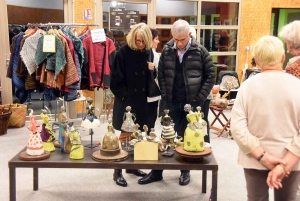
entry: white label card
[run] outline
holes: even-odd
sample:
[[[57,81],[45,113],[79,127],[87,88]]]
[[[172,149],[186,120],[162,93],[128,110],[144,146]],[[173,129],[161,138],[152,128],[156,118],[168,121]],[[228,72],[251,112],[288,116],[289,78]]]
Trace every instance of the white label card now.
[[[43,44],[43,52],[56,52],[55,41],[55,35],[44,35]]]
[[[91,30],[91,34],[92,40],[93,43],[102,42],[106,41],[106,37],[104,29],[103,28],[101,29],[97,29]]]

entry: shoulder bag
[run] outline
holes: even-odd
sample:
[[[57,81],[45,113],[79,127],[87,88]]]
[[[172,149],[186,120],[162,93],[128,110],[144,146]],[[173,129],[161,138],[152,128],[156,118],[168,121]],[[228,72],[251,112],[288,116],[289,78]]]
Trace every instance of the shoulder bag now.
[[[155,81],[153,73],[154,73],[153,70],[149,70],[150,72],[149,71],[148,81],[147,96],[150,98],[156,97],[161,95],[161,92]],[[152,50],[150,48],[149,58],[149,62],[152,62],[151,53]]]

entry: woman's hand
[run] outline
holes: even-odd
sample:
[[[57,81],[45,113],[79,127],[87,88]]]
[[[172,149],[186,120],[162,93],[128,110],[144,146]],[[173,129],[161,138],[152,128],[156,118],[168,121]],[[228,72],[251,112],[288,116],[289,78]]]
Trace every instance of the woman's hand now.
[[[146,62],[148,63],[148,69],[150,70],[154,70],[155,66],[154,63],[150,62]]]
[[[284,169],[281,165],[277,165],[273,170],[269,172],[268,177],[266,181],[269,187],[271,188],[275,188],[277,189],[282,188],[282,183],[281,183],[284,178],[287,175]]]
[[[266,152],[262,159],[260,160],[261,164],[268,168],[269,170],[273,170],[277,165],[281,163],[285,165],[286,165],[286,162],[282,159],[276,157]]]

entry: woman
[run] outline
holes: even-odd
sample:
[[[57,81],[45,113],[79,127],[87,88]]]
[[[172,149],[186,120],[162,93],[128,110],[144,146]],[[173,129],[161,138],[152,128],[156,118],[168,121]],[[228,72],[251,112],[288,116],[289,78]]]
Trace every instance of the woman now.
[[[153,53],[150,48],[151,48],[152,36],[149,28],[145,23],[140,23],[133,26],[126,38],[127,42],[127,45],[122,46],[117,53],[111,71],[111,81],[110,86],[112,92],[115,96],[113,112],[113,127],[117,130],[122,130],[121,127],[122,126],[124,113],[127,106],[131,106],[131,111],[135,114],[136,118],[135,122],[142,126],[148,124],[148,114],[147,91],[148,76],[150,71],[148,70],[154,70],[154,65],[152,62],[148,62],[150,54],[153,59]],[[123,186],[127,186],[127,181],[123,178],[121,170],[115,170],[113,178],[116,181],[117,185]],[[140,176],[145,176],[146,174],[139,170],[126,170],[127,173],[131,173]],[[126,132],[121,132],[119,139],[126,139]]]
[[[298,182],[300,178],[300,136],[299,132],[300,128],[299,124],[300,120],[300,94],[298,93],[300,89],[300,80],[282,71],[282,65],[285,59],[283,44],[277,37],[271,36],[263,36],[256,44],[254,48],[255,52],[255,61],[261,67],[262,72],[244,82],[240,88],[231,113],[231,131],[234,139],[240,149],[238,157],[238,162],[244,169],[248,197],[248,201],[269,201],[268,194],[269,188],[275,188],[274,193],[275,201],[292,201],[296,200],[298,186]]]
[[[285,69],[286,72],[291,74],[299,78],[300,78],[300,30],[300,21],[296,20],[284,26],[281,31],[279,35],[283,38],[286,44],[287,48],[287,52],[293,55],[293,56],[289,61]]]
[[[148,104],[148,125],[147,123],[148,129],[148,135],[150,132],[152,130],[150,129],[155,127],[155,124],[157,117],[158,102],[161,98],[161,96],[156,96],[158,97],[149,97],[147,98]],[[157,75],[158,69],[159,56],[157,52],[156,53],[156,49],[159,43],[160,43],[159,38],[160,33],[155,29],[150,28],[152,35],[152,41],[151,45],[152,51],[154,56],[153,63],[155,67],[155,75]],[[155,80],[158,85],[157,77]]]

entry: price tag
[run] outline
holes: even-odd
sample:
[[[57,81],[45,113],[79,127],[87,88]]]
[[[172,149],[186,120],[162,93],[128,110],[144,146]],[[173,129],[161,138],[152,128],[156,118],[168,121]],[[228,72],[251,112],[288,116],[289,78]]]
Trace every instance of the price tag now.
[[[43,52],[56,52],[55,39],[55,35],[44,35],[43,44]]]
[[[94,43],[106,41],[106,37],[104,29],[103,28],[101,29],[97,29],[91,30],[91,32],[92,42]]]

